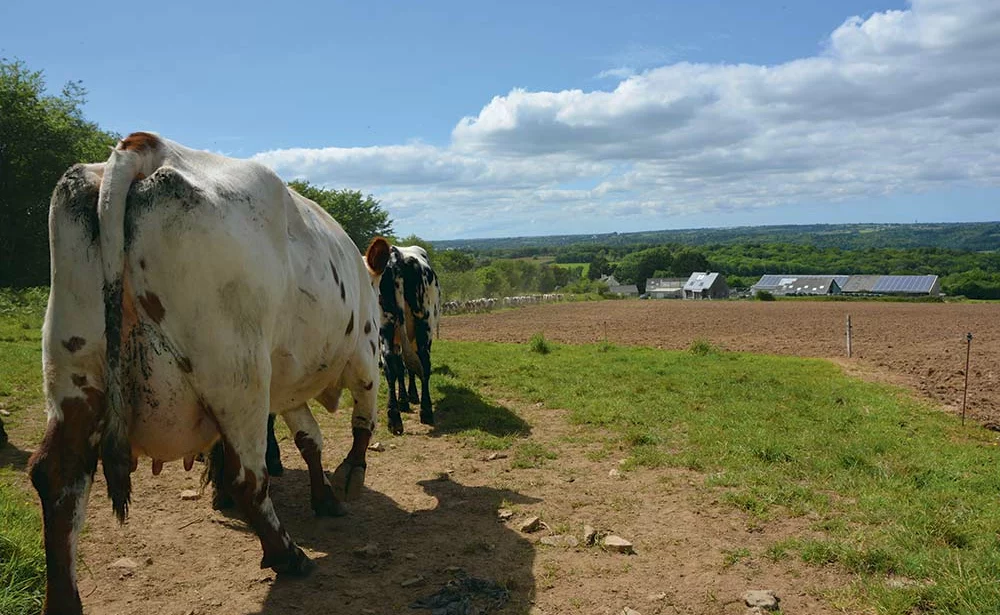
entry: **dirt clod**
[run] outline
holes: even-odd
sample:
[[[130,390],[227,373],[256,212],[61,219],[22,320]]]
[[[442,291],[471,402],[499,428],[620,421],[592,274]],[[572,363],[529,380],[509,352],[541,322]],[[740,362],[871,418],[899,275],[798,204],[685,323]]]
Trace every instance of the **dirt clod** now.
[[[201,495],[198,491],[192,490],[183,490],[180,494],[181,500],[187,501],[191,501],[200,499]]]
[[[634,554],[634,549],[632,543],[616,535],[609,535],[603,539],[602,544],[606,550],[619,553],[628,554]]]
[[[519,529],[522,533],[531,533],[537,531],[541,526],[541,521],[539,517],[535,516],[531,516],[526,519],[520,524]]]
[[[742,597],[747,607],[758,608],[766,610],[777,610],[780,599],[773,590],[751,590],[744,593]]]
[[[107,566],[110,569],[116,569],[135,570],[140,566],[139,563],[130,558],[124,557],[117,560]]]

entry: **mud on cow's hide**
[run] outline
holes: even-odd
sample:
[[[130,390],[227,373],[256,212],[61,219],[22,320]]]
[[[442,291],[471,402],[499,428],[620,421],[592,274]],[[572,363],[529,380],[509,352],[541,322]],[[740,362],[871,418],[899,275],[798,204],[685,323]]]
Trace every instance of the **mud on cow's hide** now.
[[[283,574],[305,574],[312,565],[278,520],[269,496],[269,476],[265,453],[269,416],[282,415],[309,467],[313,508],[317,514],[343,514],[343,502],[359,495],[364,480],[367,446],[375,425],[379,360],[373,351],[378,333],[354,325],[379,319],[377,289],[391,253],[387,241],[377,237],[363,256],[341,227],[316,204],[289,189],[275,173],[256,163],[194,150],[151,133],[134,133],[121,141],[105,163],[73,166],[57,183],[50,202],[49,229],[52,275],[43,335],[43,377],[48,419],[44,438],[29,461],[29,474],[42,503],[46,567],[45,613],[78,614],[83,612],[76,580],[76,548],[97,463],[100,458],[115,513],[123,523],[131,501],[131,476],[141,458],[151,458],[154,475],[168,462],[183,459],[185,468],[220,442],[218,473],[262,542],[262,565]],[[344,387],[353,393],[352,447],[329,481],[322,467],[322,434],[306,403],[314,398],[333,412]]]

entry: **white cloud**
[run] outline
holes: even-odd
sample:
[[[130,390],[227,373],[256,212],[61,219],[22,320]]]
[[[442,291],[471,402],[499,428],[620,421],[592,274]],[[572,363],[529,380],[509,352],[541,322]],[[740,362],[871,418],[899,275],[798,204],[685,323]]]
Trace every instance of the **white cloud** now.
[[[593,219],[595,227],[614,231],[615,217],[633,215],[677,215],[796,203],[872,197],[968,184],[999,186],[1000,177],[1000,3],[989,0],[914,0],[909,10],[876,13],[866,19],[850,17],[834,30],[818,54],[777,65],[672,63],[635,74],[619,73],[621,80],[613,90],[534,92],[518,89],[492,99],[476,116],[458,120],[447,147],[412,144],[386,147],[277,150],[255,156],[286,177],[304,177],[323,184],[359,187],[376,193],[392,212],[400,229],[438,238],[459,235],[558,232],[561,221],[578,214]]]

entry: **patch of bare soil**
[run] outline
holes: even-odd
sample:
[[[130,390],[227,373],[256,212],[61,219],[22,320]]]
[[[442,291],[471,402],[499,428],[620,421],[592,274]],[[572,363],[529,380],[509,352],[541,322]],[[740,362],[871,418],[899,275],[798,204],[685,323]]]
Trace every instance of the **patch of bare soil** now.
[[[972,421],[1000,423],[1000,304],[932,304],[876,302],[736,301],[627,300],[539,305],[487,314],[449,316],[442,319],[441,330],[443,339],[478,341],[523,342],[539,331],[549,339],[565,343],[610,342],[682,350],[699,337],[733,351],[844,359],[838,362],[859,375],[908,386],[925,397],[956,412],[961,410],[965,374],[966,332],[973,332],[967,413]],[[853,318],[853,359],[846,360],[846,316]]]
[[[93,489],[86,532],[80,546],[79,580],[87,614],[200,615],[230,614],[431,613],[409,607],[463,575],[500,583],[510,589],[510,599],[500,613],[619,613],[627,606],[645,615],[658,613],[713,614],[746,612],[739,596],[748,589],[775,589],[786,613],[835,613],[821,595],[847,586],[851,578],[828,569],[807,568],[793,560],[774,562],[764,557],[765,548],[788,535],[809,536],[809,519],[784,520],[767,524],[751,523],[733,508],[721,505],[702,485],[703,477],[683,470],[641,469],[610,476],[610,470],[620,468],[617,457],[596,454],[608,445],[592,428],[569,425],[563,412],[499,402],[531,423],[531,439],[558,455],[540,468],[513,468],[514,453],[494,459],[457,437],[419,425],[413,415],[405,416],[407,435],[391,438],[381,427],[377,436],[387,450],[369,453],[368,488],[345,519],[315,519],[310,509],[307,472],[293,444],[286,438],[281,443],[286,474],[270,482],[278,514],[290,532],[318,565],[309,579],[286,581],[259,567],[260,544],[241,519],[212,511],[208,491],[198,500],[181,500],[181,491],[198,488],[198,468],[186,474],[178,461],[154,478],[146,464],[135,473],[131,517],[123,528],[116,524],[99,477]],[[347,412],[334,416],[318,416],[325,433],[327,466],[332,467],[348,447]],[[635,555],[613,553],[581,543],[585,523],[633,542]],[[30,444],[11,434],[17,448],[0,461],[22,466]],[[569,533],[581,540],[578,546],[547,546],[541,538]],[[544,526],[528,535],[517,528],[528,516],[540,516]],[[139,564],[134,570],[110,567],[123,556]],[[511,508],[514,517],[504,523],[497,518],[499,508]],[[374,544],[360,556],[354,550]]]

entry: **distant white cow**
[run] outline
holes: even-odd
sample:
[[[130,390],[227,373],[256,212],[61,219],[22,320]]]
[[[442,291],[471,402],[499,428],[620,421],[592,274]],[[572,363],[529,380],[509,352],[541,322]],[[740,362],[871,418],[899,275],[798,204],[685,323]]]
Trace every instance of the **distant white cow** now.
[[[363,257],[339,225],[316,204],[290,190],[273,172],[258,164],[193,150],[149,133],[134,133],[119,143],[106,163],[74,166],[57,183],[50,206],[51,290],[43,333],[43,373],[48,412],[47,434],[30,461],[30,475],[42,502],[47,570],[45,613],[82,613],[75,575],[76,546],[97,461],[100,457],[116,515],[123,522],[130,502],[130,474],[141,456],[150,457],[155,474],[165,461],[183,459],[186,467],[221,438],[230,489],[263,545],[262,565],[281,573],[304,574],[311,564],[277,519],[268,494],[269,477],[265,467],[265,435],[270,411],[283,415],[309,467],[314,509],[333,513],[341,500],[357,496],[364,481],[365,453],[375,422],[378,377],[377,284],[389,258],[389,244],[376,238]],[[314,396],[333,411],[345,386],[354,397],[353,448],[328,483],[321,464],[322,435],[305,402]]]

